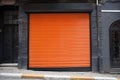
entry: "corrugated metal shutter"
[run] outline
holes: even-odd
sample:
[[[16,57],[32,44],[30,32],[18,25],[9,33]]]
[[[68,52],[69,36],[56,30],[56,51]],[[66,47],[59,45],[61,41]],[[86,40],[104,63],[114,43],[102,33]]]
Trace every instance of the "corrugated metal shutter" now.
[[[30,23],[29,42],[29,68],[56,68],[81,67],[90,67],[90,30],[89,25],[90,27],[89,20],[89,14],[87,13],[46,13],[42,14],[44,13],[37,14],[30,14]]]

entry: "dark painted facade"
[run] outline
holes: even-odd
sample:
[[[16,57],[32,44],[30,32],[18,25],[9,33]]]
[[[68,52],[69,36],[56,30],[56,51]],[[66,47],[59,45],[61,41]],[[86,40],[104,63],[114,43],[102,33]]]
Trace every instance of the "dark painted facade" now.
[[[118,24],[120,27],[120,22],[114,26],[112,26],[113,23],[119,20],[120,20],[120,1],[118,0],[104,0],[104,1],[101,7],[101,26],[100,24],[101,28],[101,38],[100,36],[101,42],[100,40],[101,44],[100,46],[101,54],[101,71],[106,72],[120,72],[120,64],[119,66],[120,61],[119,58],[120,60],[119,53],[120,55],[119,51],[120,49],[117,47],[119,47],[119,37],[117,40],[117,36],[120,36],[117,32],[117,35],[116,32],[111,31],[112,28],[110,27],[114,27],[113,28],[117,26]],[[114,45],[117,44],[118,44],[118,45]],[[118,56],[118,61],[117,59]],[[116,61],[115,59],[116,57]]]
[[[118,63],[119,63],[119,55],[120,54],[118,50],[118,52],[114,53],[116,51],[113,51],[111,45],[113,46],[111,41],[112,37],[110,37],[111,32],[110,31],[111,24],[118,20],[120,20],[120,1],[118,0],[107,0],[99,1],[99,4],[96,3],[98,2],[91,0],[86,0],[88,1],[83,0],[83,2],[78,0],[77,0],[74,2],[73,2],[69,0],[71,2],[63,2],[62,0],[55,2],[50,2],[52,3],[46,2],[37,2],[30,0],[19,0],[21,1],[17,2],[18,10],[18,24],[19,24],[16,29],[17,31],[15,32],[16,34],[16,45],[13,46],[16,46],[15,50],[17,51],[18,49],[18,54],[13,57],[17,57],[18,63],[18,68],[23,68],[28,69],[28,58],[29,51],[28,53],[29,47],[29,43],[28,45],[29,37],[29,14],[32,13],[44,13],[63,12],[82,12],[86,12],[90,13],[90,29],[91,45],[91,71],[96,72],[120,72],[120,67]],[[6,27],[4,26],[0,26],[0,44],[3,44],[1,45],[0,46],[0,61],[2,64],[2,58],[4,51],[3,46],[5,46],[3,43],[4,40],[3,39],[2,27]],[[4,17],[0,15],[0,25],[4,25],[2,21],[2,17]],[[114,59],[113,58],[114,54],[116,54],[118,57],[114,57]],[[119,45],[114,44],[115,47],[119,47]],[[2,4],[0,8],[2,11]],[[117,41],[118,41],[119,44],[119,38]],[[0,14],[4,14],[2,13],[0,12]],[[112,34],[114,35],[116,32]],[[111,61],[114,60],[115,60],[114,62]],[[117,58],[117,60],[116,61],[115,59]],[[118,32],[117,35],[119,34]],[[116,37],[115,39],[117,39]],[[119,48],[117,49],[119,50]],[[111,53],[111,49],[112,51]],[[72,70],[74,70],[73,68]],[[17,33],[18,32],[18,35]],[[117,66],[114,66],[115,65]]]

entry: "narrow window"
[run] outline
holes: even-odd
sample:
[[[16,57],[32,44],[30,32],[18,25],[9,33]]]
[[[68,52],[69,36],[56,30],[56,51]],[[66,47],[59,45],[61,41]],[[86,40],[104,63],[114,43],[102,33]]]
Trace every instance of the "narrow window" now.
[[[111,67],[116,68],[120,67],[120,20],[116,20],[118,21],[113,22],[111,26],[110,27],[110,55]]]

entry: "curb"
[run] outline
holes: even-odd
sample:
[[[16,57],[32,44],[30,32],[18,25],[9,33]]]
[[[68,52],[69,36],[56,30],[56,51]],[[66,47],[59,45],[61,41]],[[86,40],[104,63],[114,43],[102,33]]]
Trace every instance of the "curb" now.
[[[0,64],[0,67],[17,67],[19,65],[16,63],[2,63],[4,64]]]
[[[28,79],[26,78],[31,79],[37,79],[50,80],[120,80],[120,79],[118,79],[114,77],[92,77],[78,76],[72,76],[58,75],[49,75],[35,74],[30,74],[16,73],[0,73],[0,77],[8,77],[15,78]]]

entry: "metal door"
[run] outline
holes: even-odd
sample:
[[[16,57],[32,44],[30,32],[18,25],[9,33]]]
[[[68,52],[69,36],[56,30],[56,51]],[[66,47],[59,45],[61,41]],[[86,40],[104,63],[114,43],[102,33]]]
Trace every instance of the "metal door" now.
[[[89,20],[89,13],[54,13],[44,14],[40,13],[33,14],[31,12],[29,20],[30,19],[29,25],[30,23],[29,40],[29,68],[61,68],[82,67],[86,67],[90,68],[90,30],[89,25],[90,27]]]
[[[2,35],[2,54],[1,52],[2,56],[2,63],[17,63],[18,59],[18,19],[17,21],[18,17],[18,9],[15,7],[5,7],[7,6],[3,7],[3,18],[4,16],[3,20]]]

